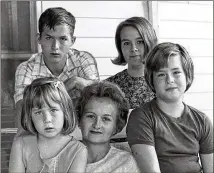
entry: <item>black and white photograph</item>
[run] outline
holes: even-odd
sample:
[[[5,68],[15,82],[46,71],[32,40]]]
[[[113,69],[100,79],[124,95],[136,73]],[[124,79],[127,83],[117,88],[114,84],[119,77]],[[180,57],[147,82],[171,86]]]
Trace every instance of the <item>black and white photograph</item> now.
[[[70,1],[25,1],[1,0],[0,4],[1,8],[1,94],[1,173],[128,173],[213,173],[213,55],[213,1]]]

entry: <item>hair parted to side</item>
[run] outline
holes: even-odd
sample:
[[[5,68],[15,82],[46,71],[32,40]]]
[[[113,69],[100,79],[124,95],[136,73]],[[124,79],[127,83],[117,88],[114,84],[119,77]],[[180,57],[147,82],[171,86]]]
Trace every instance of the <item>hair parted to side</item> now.
[[[153,82],[153,72],[156,72],[160,70],[160,69],[168,66],[168,62],[169,58],[179,54],[181,62],[186,78],[186,88],[185,92],[189,89],[192,84],[194,77],[194,65],[192,60],[189,54],[185,48],[179,44],[177,44],[169,42],[165,42],[157,45],[154,48],[148,55],[146,59],[144,73],[145,79],[148,85],[149,85],[153,92],[155,92],[155,90]]]
[[[69,12],[63,8],[61,7],[55,7],[53,8],[49,8],[44,11],[41,15],[39,19],[39,33],[41,34],[43,32],[44,26],[48,27],[50,29],[54,29],[54,28],[56,25],[67,24],[70,28],[72,36],[75,28],[75,26],[76,20],[74,16]]]
[[[116,48],[118,52],[118,56],[111,62],[117,65],[126,65],[127,63],[123,55],[121,47],[121,32],[123,28],[128,27],[132,27],[136,29],[139,33],[142,39],[143,39],[145,52],[144,56],[146,57],[146,56],[157,43],[158,41],[155,30],[148,20],[143,17],[135,17],[137,16],[126,19],[126,20],[121,22],[117,27],[115,36],[115,40]]]
[[[129,104],[126,98],[125,99],[125,94],[122,92],[118,86],[110,82],[106,81],[102,81],[98,82],[95,82],[92,84],[84,88],[81,94],[81,96],[76,106],[76,110],[79,123],[81,119],[84,111],[85,106],[90,100],[92,98],[96,97],[101,98],[103,97],[111,99],[116,105],[118,110],[118,113],[116,125],[117,129],[116,128],[116,133],[118,133],[123,129],[127,122],[127,120],[129,109]]]
[[[45,78],[40,78],[36,79],[29,85],[25,87],[23,98],[23,105],[21,115],[21,124],[24,130],[25,130],[33,134],[37,134],[38,133],[33,123],[32,118],[32,109],[36,107],[38,108],[42,108],[42,107],[45,103],[49,106],[51,107],[50,102],[51,101],[58,103],[61,107],[64,113],[64,123],[63,128],[61,132],[62,134],[66,135],[74,131],[75,128],[77,123],[77,120],[74,107],[73,108],[73,103],[70,97],[67,92],[63,82],[53,77],[43,77]]]

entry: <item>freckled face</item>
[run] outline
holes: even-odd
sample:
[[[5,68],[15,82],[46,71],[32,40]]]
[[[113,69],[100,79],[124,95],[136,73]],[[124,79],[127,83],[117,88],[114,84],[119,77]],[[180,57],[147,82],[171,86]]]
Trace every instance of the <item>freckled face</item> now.
[[[138,31],[133,27],[126,27],[122,29],[120,34],[121,40],[121,47],[123,55],[125,59],[128,64],[128,66],[143,66],[142,60],[143,61],[144,59],[144,55],[145,51],[144,48],[144,44],[143,40],[140,35]]]
[[[72,35],[73,31],[71,31],[70,27],[66,24],[61,24],[63,25],[58,25],[53,28],[55,29],[51,29],[45,26],[44,27],[43,31],[39,37],[38,40],[39,44],[41,44],[42,51],[44,55],[45,64],[46,63],[50,64],[54,63],[57,63],[63,61],[65,61],[68,52],[70,48],[73,44],[75,39],[74,39]]]
[[[81,129],[84,142],[89,143],[100,144],[109,143],[111,138],[116,131],[116,122],[117,118],[118,110],[116,105],[111,99],[103,97],[104,98],[92,98],[85,106],[83,115],[80,121],[80,129]]]
[[[162,68],[158,71],[157,72],[153,72],[153,80],[154,86],[156,93],[157,98],[165,102],[173,102],[184,99],[183,98],[183,94],[185,93],[186,87],[186,78],[181,62],[180,57],[179,55],[175,55],[170,57],[168,62],[168,66],[164,68]]]

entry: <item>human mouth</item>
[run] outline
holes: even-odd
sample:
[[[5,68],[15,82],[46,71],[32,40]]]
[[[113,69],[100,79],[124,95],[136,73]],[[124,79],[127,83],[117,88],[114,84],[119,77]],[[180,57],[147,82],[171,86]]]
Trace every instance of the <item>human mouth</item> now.
[[[170,87],[165,90],[167,91],[172,91],[177,89],[177,87]]]
[[[90,132],[93,134],[102,134],[102,132],[101,131],[91,130]]]
[[[52,127],[46,127],[45,130],[47,132],[51,132],[55,129]]]
[[[60,54],[58,53],[51,53],[52,56],[60,56]]]

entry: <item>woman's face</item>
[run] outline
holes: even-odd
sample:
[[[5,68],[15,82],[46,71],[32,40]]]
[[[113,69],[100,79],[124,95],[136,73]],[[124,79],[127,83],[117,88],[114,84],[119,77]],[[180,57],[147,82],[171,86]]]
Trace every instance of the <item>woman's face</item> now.
[[[116,131],[116,123],[118,111],[118,109],[116,105],[111,99],[103,97],[102,98],[94,97],[96,98],[91,98],[87,104],[85,106],[84,111],[82,117],[80,121],[80,128],[82,132],[83,141],[87,143],[100,144],[104,144],[109,143],[110,140],[112,136]]]
[[[121,46],[122,52],[126,62],[127,62],[129,66],[143,66],[144,55],[145,51],[144,48],[144,44],[143,40],[140,35],[138,31],[133,27],[126,27],[122,29],[120,34],[121,42]]]

